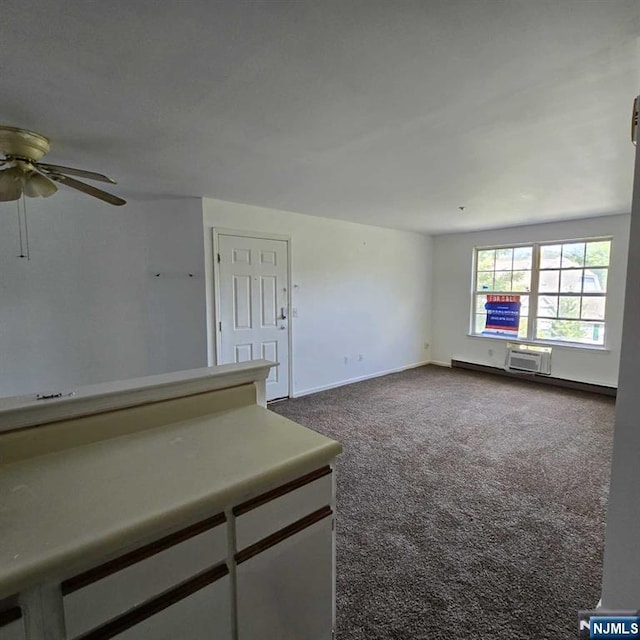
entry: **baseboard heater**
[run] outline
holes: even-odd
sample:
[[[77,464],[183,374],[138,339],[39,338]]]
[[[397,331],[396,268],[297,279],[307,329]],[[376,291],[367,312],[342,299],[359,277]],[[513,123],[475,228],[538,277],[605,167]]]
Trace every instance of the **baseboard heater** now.
[[[451,367],[494,374],[506,377],[520,379],[553,386],[601,394],[613,397],[617,396],[617,388],[608,386],[576,381],[544,375],[540,375],[536,373],[512,370],[458,360],[451,360]]]

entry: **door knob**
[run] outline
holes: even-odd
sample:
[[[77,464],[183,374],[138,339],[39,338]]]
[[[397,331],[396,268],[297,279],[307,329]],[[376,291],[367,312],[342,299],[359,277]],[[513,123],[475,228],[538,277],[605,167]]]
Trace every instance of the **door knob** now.
[[[285,320],[287,318],[285,310],[285,306],[281,307],[281,314],[280,318],[281,320]]]

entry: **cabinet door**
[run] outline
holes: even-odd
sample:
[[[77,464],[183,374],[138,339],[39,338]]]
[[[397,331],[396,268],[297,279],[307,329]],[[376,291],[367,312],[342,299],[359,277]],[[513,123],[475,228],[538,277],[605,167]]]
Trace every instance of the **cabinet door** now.
[[[247,559],[238,553],[237,581],[238,640],[331,640],[333,620],[333,544],[332,515],[330,510],[323,518],[278,542],[277,534],[263,541],[265,548]]]
[[[118,640],[232,640],[229,576],[221,579],[181,600],[114,637]]]

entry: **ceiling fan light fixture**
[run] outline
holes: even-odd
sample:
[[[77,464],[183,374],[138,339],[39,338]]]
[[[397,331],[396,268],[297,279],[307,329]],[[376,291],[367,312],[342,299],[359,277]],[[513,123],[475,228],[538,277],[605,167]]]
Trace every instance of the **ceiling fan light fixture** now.
[[[0,201],[6,202],[18,200],[22,195],[25,178],[24,171],[18,166],[14,166],[0,171]]]
[[[24,192],[27,197],[48,197],[56,193],[58,189],[54,182],[43,175],[35,171],[33,171],[29,176],[24,185]]]

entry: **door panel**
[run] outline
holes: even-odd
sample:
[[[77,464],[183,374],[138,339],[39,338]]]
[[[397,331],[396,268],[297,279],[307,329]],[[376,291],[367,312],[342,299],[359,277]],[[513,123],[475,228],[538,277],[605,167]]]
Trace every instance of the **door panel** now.
[[[235,358],[234,362],[238,363],[241,362],[249,361],[253,359],[253,344],[240,344],[235,346]]]
[[[266,328],[275,329],[277,322],[277,280],[275,276],[262,276],[260,280],[261,286],[260,296],[261,304],[261,327]]]
[[[286,397],[289,391],[288,367],[289,357],[288,270],[286,241],[219,234],[218,238],[219,274],[220,347],[217,360],[218,364],[233,363],[262,358],[277,362],[281,365],[272,369],[266,382],[267,399]]]
[[[251,280],[250,276],[233,276],[234,330],[252,329],[251,288]]]

